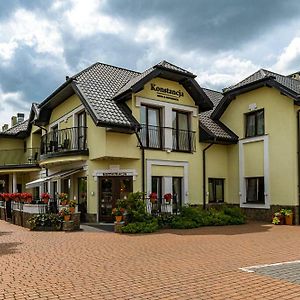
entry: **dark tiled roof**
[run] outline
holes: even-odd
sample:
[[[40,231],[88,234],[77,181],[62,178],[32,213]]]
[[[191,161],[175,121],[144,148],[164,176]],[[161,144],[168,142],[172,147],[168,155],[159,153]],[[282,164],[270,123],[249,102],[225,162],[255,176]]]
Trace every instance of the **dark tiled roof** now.
[[[25,132],[28,128],[29,120],[26,120],[22,122],[18,124],[17,124],[3,132],[1,133],[4,134],[11,135],[15,135],[21,132]]]
[[[117,104],[112,98],[112,97],[126,82],[140,74],[133,71],[112,66],[100,63],[96,63],[73,77],[75,84],[82,94],[99,122],[119,126],[131,127],[134,126],[135,120],[127,107],[122,104]]]
[[[214,138],[231,141],[233,142],[237,141],[237,136],[226,127],[222,122],[211,119],[211,115],[216,107],[222,99],[223,98],[223,94],[219,92],[203,88],[203,90],[212,102],[214,106],[215,107],[211,110],[200,114],[200,126],[213,138]]]
[[[120,95],[131,89],[134,85],[144,78],[156,69],[159,68],[167,69],[168,70],[178,72],[186,75],[190,77],[195,77],[197,76],[188,71],[170,63],[166,61],[162,61],[160,62],[154,66],[139,74],[135,77],[130,80],[114,95],[114,98],[116,98]]]
[[[248,84],[254,83],[265,78],[270,78],[270,77],[274,78],[275,81],[285,87],[297,94],[300,94],[300,81],[287,76],[286,76],[263,69],[258,70],[258,71],[236,84],[227,88],[223,89],[223,92],[228,92],[239,88],[244,86]]]
[[[160,67],[174,71],[186,74],[187,75],[194,77],[196,77],[197,76],[192,73],[175,65],[168,62],[164,60],[164,61],[159,62],[156,66],[153,67]]]

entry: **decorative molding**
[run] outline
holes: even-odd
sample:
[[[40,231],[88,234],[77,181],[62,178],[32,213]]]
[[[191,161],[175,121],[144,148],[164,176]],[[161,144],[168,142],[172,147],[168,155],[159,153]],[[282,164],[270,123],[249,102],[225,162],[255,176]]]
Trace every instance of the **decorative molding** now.
[[[269,135],[264,135],[260,136],[243,139],[239,141],[239,182],[240,190],[239,194],[240,198],[240,207],[249,208],[256,208],[269,209],[271,201],[270,188],[269,162]],[[262,141],[264,146],[264,188],[265,204],[254,204],[246,203],[246,187],[245,172],[244,174],[245,169],[244,162],[245,164],[244,151],[244,144],[255,142],[260,142],[258,141]]]
[[[184,168],[183,185],[183,204],[187,204],[188,202],[188,198],[189,194],[188,189],[188,182],[189,184],[188,177],[188,173],[189,163],[186,161],[177,161],[161,160],[157,160],[147,159],[146,162],[146,174],[147,178],[146,180],[147,186],[146,191],[147,189],[147,195],[149,195],[152,191],[152,182],[151,178],[152,172],[152,166],[156,165],[157,166],[165,166],[182,167]],[[168,180],[165,182],[168,182],[168,186],[163,187],[163,191],[169,189],[169,193],[171,188],[172,190],[172,185],[170,188],[170,184]]]

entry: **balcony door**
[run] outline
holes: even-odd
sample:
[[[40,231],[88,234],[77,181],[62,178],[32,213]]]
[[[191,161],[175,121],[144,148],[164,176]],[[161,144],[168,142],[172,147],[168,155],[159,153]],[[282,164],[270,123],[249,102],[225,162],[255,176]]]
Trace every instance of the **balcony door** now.
[[[99,218],[100,222],[113,222],[114,218],[111,213],[113,208],[116,207],[116,203],[118,199],[123,199],[128,196],[129,193],[132,192],[133,186],[133,181],[132,177],[121,177],[118,176],[114,177],[100,177],[99,186]]]
[[[78,150],[82,150],[86,149],[86,112],[84,111],[78,114]]]
[[[187,113],[177,111],[173,111],[172,113],[172,117],[173,139],[173,150],[182,151],[191,151],[191,133],[189,129],[189,114]]]
[[[162,135],[161,124],[160,109],[158,108],[145,106],[141,106],[141,122],[140,122],[142,126],[141,133],[141,140],[144,147],[149,148],[161,149],[162,147]]]

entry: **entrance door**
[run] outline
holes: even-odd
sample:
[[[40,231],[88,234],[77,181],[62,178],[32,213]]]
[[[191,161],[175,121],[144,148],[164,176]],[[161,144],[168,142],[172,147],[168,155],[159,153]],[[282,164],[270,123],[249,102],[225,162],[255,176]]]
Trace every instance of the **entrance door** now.
[[[87,177],[82,177],[78,178],[78,210],[81,212],[80,217],[80,218],[82,222],[86,222],[87,206]]]
[[[99,184],[99,214],[101,222],[113,222],[115,218],[111,215],[113,207],[116,207],[116,203],[118,199],[123,199],[128,196],[129,193],[132,192],[132,177],[100,177]]]

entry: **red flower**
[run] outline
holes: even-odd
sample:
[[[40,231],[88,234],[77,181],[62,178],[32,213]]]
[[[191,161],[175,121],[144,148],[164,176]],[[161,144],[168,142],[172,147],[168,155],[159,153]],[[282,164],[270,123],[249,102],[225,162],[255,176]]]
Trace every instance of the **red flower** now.
[[[170,202],[172,198],[172,194],[170,193],[168,193],[164,195],[164,197],[165,201]]]
[[[152,199],[157,199],[157,193],[153,192],[151,194],[150,192],[149,198]]]

